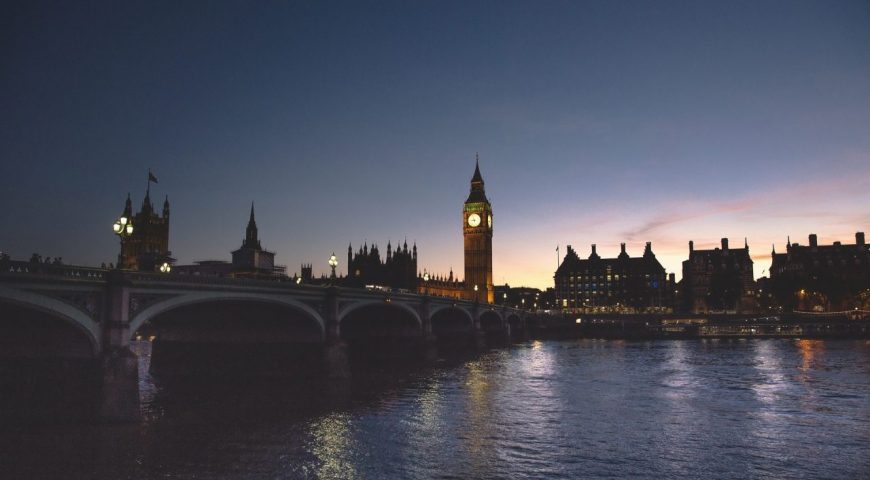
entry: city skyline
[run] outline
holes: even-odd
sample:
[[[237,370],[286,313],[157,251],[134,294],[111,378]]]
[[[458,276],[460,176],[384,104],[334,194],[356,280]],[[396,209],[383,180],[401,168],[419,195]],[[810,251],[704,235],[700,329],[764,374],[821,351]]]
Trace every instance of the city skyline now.
[[[149,166],[161,181],[150,192],[155,203],[168,194],[173,211],[169,247],[180,263],[227,258],[243,237],[251,201],[256,202],[261,241],[293,275],[302,263],[312,263],[316,273],[328,273],[327,257],[363,242],[417,241],[421,267],[435,273],[460,272],[463,263],[460,212],[477,151],[494,211],[494,283],[551,288],[557,247],[570,245],[584,258],[594,242],[603,258],[617,256],[621,242],[637,257],[647,241],[666,270],[679,276],[691,239],[697,248],[714,248],[724,236],[737,246],[747,237],[757,278],[768,273],[771,243],[784,250],[786,238],[806,245],[808,234],[819,234],[819,243],[850,242],[870,224],[870,91],[870,7],[864,2],[813,3],[617,5],[595,2],[576,4],[424,4],[419,8],[292,4],[273,9],[244,8],[229,2],[201,11],[190,5],[159,8],[18,5],[9,18],[0,85],[10,94],[1,99],[0,154],[3,158],[3,202],[1,248],[19,259],[35,252],[86,265],[116,260],[119,245],[110,228],[130,191],[136,210],[141,204]]]

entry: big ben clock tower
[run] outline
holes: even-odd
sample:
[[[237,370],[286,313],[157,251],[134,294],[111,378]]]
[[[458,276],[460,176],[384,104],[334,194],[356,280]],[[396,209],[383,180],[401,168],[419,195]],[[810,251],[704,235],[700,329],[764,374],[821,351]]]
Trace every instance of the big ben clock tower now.
[[[470,194],[464,204],[463,213],[464,258],[465,270],[465,297],[483,303],[494,303],[492,264],[492,244],[493,222],[492,208],[485,194],[484,184],[476,157],[476,165],[474,174],[471,180]]]

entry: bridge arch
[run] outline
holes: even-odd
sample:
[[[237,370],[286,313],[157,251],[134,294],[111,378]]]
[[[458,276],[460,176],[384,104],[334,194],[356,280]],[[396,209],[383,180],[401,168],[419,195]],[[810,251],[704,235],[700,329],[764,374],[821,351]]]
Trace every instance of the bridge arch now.
[[[419,328],[422,328],[422,320],[417,310],[411,306],[401,302],[387,302],[383,300],[362,300],[347,306],[340,311],[338,317],[339,324],[349,316],[353,312],[362,308],[379,306],[386,308],[397,308],[407,313],[413,317]]]
[[[423,324],[420,316],[414,305],[404,302],[380,300],[361,300],[346,306],[340,310],[338,317],[339,334],[342,339],[358,349],[366,350],[380,356],[391,349],[407,347],[411,349],[408,339],[417,338],[422,338],[423,330]],[[385,352],[376,352],[382,348]]]
[[[83,311],[67,303],[57,299],[36,293],[4,287],[0,287],[0,302],[5,302],[46,314],[51,317],[56,318],[74,327],[86,337],[93,355],[97,355],[101,351],[102,338],[100,324]]]
[[[505,324],[505,320],[499,312],[495,310],[484,310],[478,313],[478,319],[481,330],[486,331],[497,331],[503,329]]]
[[[455,311],[460,312],[472,325],[474,321],[472,314],[469,310],[458,305],[437,305],[430,308],[430,316],[433,317],[440,312],[447,310]]]
[[[430,312],[430,321],[432,329],[432,333],[437,337],[443,337],[459,335],[466,335],[470,333],[474,330],[474,319],[471,313],[467,310],[457,306],[446,305],[433,308]]]
[[[321,315],[309,305],[285,296],[277,296],[247,293],[209,292],[195,292],[174,297],[151,305],[136,314],[130,321],[130,336],[134,335],[137,330],[148,321],[163,313],[182,307],[200,304],[240,301],[282,306],[287,307],[304,315],[316,323],[319,330],[321,341],[325,338],[325,323]]]

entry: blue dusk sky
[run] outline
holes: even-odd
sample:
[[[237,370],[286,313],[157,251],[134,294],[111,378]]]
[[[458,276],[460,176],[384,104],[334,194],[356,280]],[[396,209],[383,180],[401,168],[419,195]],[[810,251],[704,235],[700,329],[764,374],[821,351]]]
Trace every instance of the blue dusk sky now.
[[[698,248],[714,247],[722,236],[739,246],[748,237],[757,277],[767,273],[772,243],[783,250],[787,235],[803,244],[812,232],[823,242],[854,242],[854,233],[870,227],[870,1],[696,1],[682,2],[617,1],[179,2],[6,2],[0,21],[0,202],[0,249],[25,260],[33,251],[83,265],[114,261],[119,246],[110,228],[130,191],[136,208],[142,203],[149,166],[160,180],[150,191],[159,209],[166,194],[172,206],[170,248],[180,263],[225,258],[241,244],[251,202],[255,202],[261,240],[293,274],[302,262],[314,264],[316,274],[328,271],[327,258],[334,250],[343,261],[348,243],[417,241],[421,267],[435,272],[462,271],[461,207],[467,195],[476,151],[494,212],[494,273],[496,283],[551,287],[557,246],[571,244],[584,257],[594,242],[603,256],[615,256],[625,241],[630,255],[640,255],[647,240],[667,270],[678,274],[691,239]]]

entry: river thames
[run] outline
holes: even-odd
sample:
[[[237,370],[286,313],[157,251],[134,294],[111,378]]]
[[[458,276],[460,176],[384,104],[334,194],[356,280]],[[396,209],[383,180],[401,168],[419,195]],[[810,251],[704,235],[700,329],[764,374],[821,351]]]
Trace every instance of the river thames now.
[[[592,340],[529,342],[471,357],[443,359],[430,366],[369,366],[353,371],[353,380],[340,386],[281,380],[165,380],[148,375],[149,342],[135,342],[134,349],[139,353],[144,420],[140,425],[104,426],[77,425],[5,428],[1,435],[3,478],[140,478],[151,479],[370,478],[764,478],[853,479],[870,477],[870,341],[789,340],[626,341]]]

